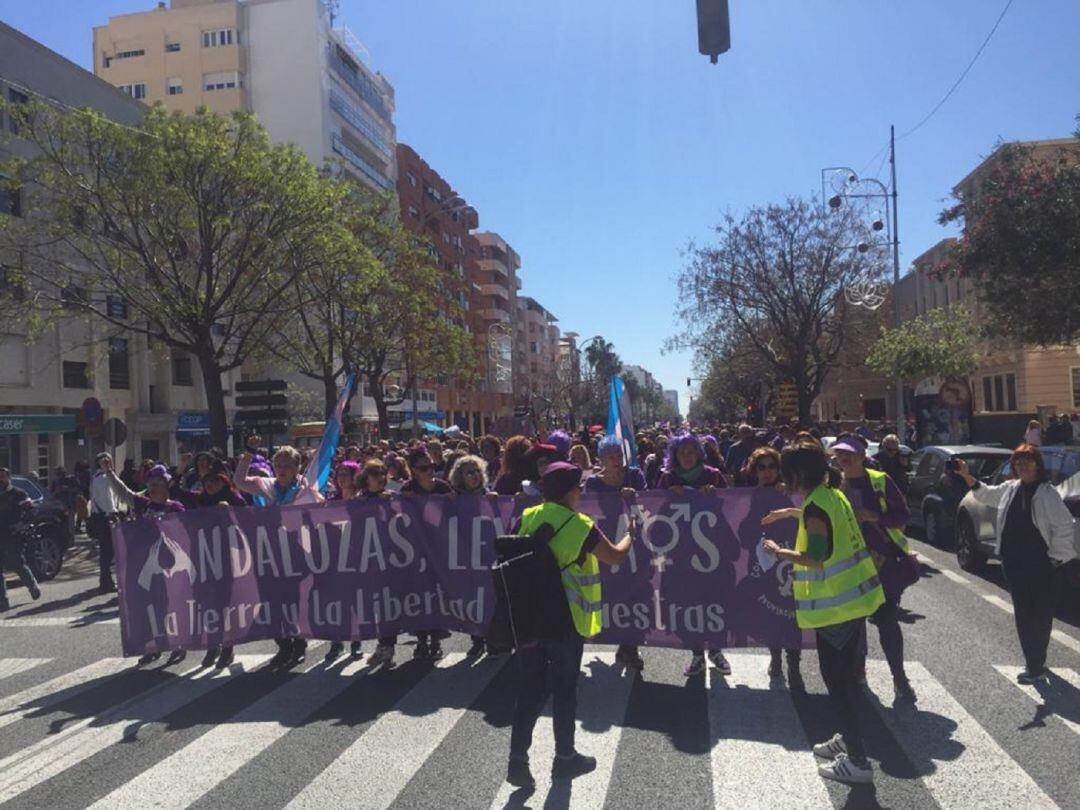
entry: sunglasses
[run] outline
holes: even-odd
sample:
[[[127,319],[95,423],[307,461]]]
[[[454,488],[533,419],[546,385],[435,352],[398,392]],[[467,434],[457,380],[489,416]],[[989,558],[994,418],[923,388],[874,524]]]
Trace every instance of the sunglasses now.
[[[770,463],[766,464],[764,463],[760,463],[756,465],[756,470],[778,470],[776,463]]]
[[[374,477],[384,478],[387,476],[387,472],[384,470],[380,471],[370,471],[367,475]]]
[[[470,468],[463,470],[463,475],[480,475],[479,469],[475,468]]]
[[[413,465],[412,470],[419,472],[425,472],[429,471],[433,469],[433,465],[429,464],[423,464],[421,465]]]

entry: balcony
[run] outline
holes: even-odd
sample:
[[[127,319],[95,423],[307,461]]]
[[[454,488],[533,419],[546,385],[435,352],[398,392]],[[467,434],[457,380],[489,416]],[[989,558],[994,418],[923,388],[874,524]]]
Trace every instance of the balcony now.
[[[329,102],[331,109],[339,115],[368,141],[372,144],[375,149],[389,160],[393,159],[392,151],[388,141],[380,129],[365,112],[348,100],[347,96],[339,88],[331,86]]]
[[[509,271],[505,263],[498,259],[486,258],[482,258],[478,260],[479,267],[482,272],[491,272],[499,274],[505,278],[509,279],[510,275]]]
[[[393,183],[372,164],[361,157],[346,144],[339,135],[335,134],[332,137],[332,148],[334,152],[346,160],[346,162],[382,189],[387,190],[393,188]]]
[[[504,300],[509,301],[509,294],[506,288],[500,284],[479,284],[479,289],[482,294],[486,296],[490,296],[502,298]]]
[[[362,68],[355,68],[339,54],[337,47],[329,48],[328,63],[338,76],[368,104],[388,125],[392,123],[391,116],[377,87],[364,73]]]
[[[476,310],[476,314],[484,321],[493,321],[509,323],[511,319],[510,313],[506,310],[488,307],[483,309]]]

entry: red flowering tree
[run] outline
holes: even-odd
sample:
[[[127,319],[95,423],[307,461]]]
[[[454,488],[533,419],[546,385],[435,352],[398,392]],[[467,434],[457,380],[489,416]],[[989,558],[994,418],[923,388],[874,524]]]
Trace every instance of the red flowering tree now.
[[[941,213],[940,223],[962,222],[964,234],[939,272],[973,278],[989,316],[985,325],[987,332],[1038,345],[1068,344],[1080,338],[1080,129],[1074,146],[1048,155],[1011,143],[1000,147],[982,178],[956,194],[957,204]]]

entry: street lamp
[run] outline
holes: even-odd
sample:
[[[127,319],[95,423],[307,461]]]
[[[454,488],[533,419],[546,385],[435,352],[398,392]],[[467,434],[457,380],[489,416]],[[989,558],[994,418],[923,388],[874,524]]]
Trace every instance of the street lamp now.
[[[856,172],[846,167],[831,167],[822,170],[822,199],[826,198],[826,177],[830,178],[834,194],[828,197],[827,204],[831,210],[838,210],[850,201],[882,199],[885,205],[884,220],[877,210],[869,224],[872,231],[877,232],[885,231],[886,241],[882,243],[862,242],[853,248],[864,254],[877,244],[889,245],[892,249],[893,269],[893,294],[894,326],[899,326],[900,320],[899,286],[900,274],[898,222],[898,201],[894,127],[890,126],[889,156],[891,180],[891,189],[875,178],[860,178]],[[868,279],[845,287],[845,298],[855,306],[864,306],[871,310],[876,309],[884,302],[884,295],[877,284]],[[903,386],[902,378],[898,377],[895,384],[897,431],[905,416]],[[868,185],[873,191],[863,191]]]

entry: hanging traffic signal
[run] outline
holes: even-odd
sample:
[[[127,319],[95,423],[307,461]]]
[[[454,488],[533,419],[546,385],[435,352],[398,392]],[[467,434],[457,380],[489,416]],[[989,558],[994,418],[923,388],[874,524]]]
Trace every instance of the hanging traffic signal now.
[[[710,56],[710,62],[714,64],[718,62],[718,55],[730,50],[730,33],[728,0],[696,0],[698,25],[699,50],[701,54]]]

